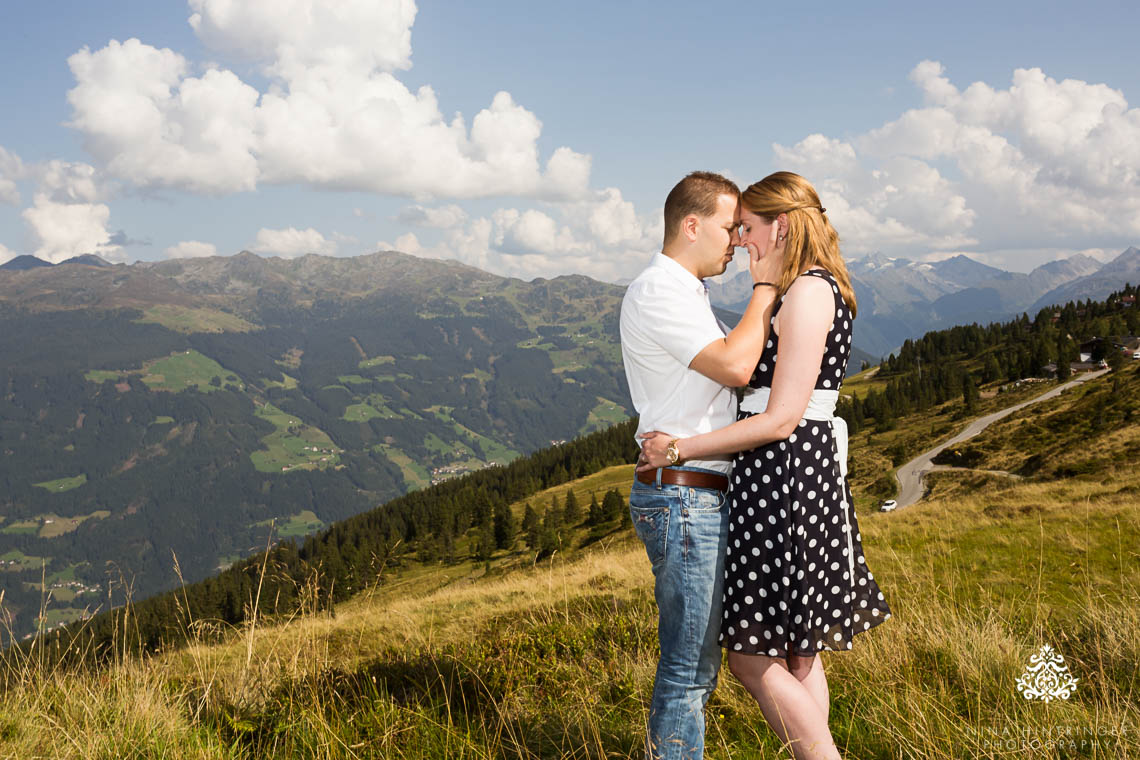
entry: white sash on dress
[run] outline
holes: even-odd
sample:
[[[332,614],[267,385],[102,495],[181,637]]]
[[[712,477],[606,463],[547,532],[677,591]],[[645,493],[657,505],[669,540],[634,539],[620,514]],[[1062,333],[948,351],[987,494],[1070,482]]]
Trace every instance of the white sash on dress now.
[[[853,537],[849,516],[850,505],[847,501],[845,483],[848,470],[847,464],[848,454],[848,428],[844,419],[834,415],[839,395],[838,390],[828,390],[814,389],[802,419],[807,420],[830,422],[835,442],[841,479],[845,482],[840,483],[840,497],[843,503],[848,548],[849,580],[854,589],[854,556]],[[746,389],[745,394],[739,405],[739,410],[758,414],[766,410],[771,391],[769,387]]]

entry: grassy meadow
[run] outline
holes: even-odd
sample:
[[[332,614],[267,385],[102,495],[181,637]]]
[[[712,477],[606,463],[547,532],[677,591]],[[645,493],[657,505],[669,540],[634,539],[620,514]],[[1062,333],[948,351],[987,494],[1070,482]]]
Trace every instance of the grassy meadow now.
[[[535,564],[519,546],[485,564],[415,565],[384,571],[373,588],[328,612],[301,614],[287,621],[260,621],[230,632],[224,643],[154,653],[142,659],[123,657],[105,670],[85,674],[39,670],[35,654],[9,664],[0,701],[0,758],[637,758],[656,656],[655,613],[648,560],[628,528],[593,537],[583,527],[555,557]],[[1034,483],[950,471],[935,475],[929,499],[897,513],[858,512],[866,557],[893,611],[892,620],[856,638],[853,651],[823,654],[831,692],[831,728],[845,758],[1122,758],[1140,755],[1140,678],[1136,671],[1140,622],[1140,499],[1128,487],[1131,468],[1094,480]],[[787,758],[749,697],[725,669],[708,711],[709,758]],[[1044,643],[1056,649],[1078,684],[1069,700],[1027,701],[1015,686],[1033,656]],[[573,488],[583,505],[594,491],[628,483],[628,465],[535,496],[537,506]],[[192,630],[205,630],[211,621],[186,621]],[[122,636],[131,635],[128,611]]]
[[[221,624],[208,620],[184,620],[197,644],[139,658],[121,654],[102,671],[75,673],[42,666],[36,652],[5,662],[0,700],[0,758],[395,758],[638,758],[657,653],[656,615],[649,564],[631,529],[611,526],[571,529],[554,556],[536,563],[521,539],[488,561],[420,562],[409,556],[379,572],[371,588],[325,612],[312,605],[288,620],[259,620],[224,632],[222,643],[204,643]],[[1140,398],[1140,374],[1131,370],[1096,379],[1059,398],[1015,413],[970,442],[977,464],[928,475],[925,500],[887,515],[873,510],[884,480],[902,460],[955,434],[971,419],[953,402],[901,421],[889,431],[864,430],[851,438],[851,480],[866,559],[893,611],[890,621],[856,637],[853,651],[822,654],[830,685],[832,730],[844,758],[905,758],[1140,758],[1140,490],[1135,478],[1140,451],[1140,427],[1132,423],[1132,399]],[[708,710],[708,758],[788,758],[751,699],[725,668]],[[1069,699],[1028,700],[1016,685],[1044,644],[1053,647],[1077,682]],[[528,501],[540,511],[573,489],[584,514],[591,495],[616,487],[627,493],[632,467],[623,465],[553,488],[512,506],[519,519]],[[1044,384],[981,398],[977,416],[1046,391]],[[475,538],[457,537],[455,556],[469,557]],[[120,611],[122,641],[131,637],[130,608]],[[279,530],[303,530],[304,512]]]
[[[285,412],[267,402],[255,410],[258,416],[271,422],[278,429],[261,439],[267,449],[251,452],[251,459],[256,469],[262,472],[278,472],[300,467],[309,469],[333,466],[339,463],[339,450],[325,432],[302,422],[293,415]]]

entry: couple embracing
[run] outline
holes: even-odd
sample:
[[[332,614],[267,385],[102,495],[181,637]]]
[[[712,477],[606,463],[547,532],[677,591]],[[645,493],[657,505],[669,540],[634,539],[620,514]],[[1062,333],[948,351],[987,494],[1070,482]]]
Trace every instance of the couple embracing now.
[[[661,648],[650,708],[646,745],[648,758],[701,758],[704,752],[704,706],[716,684],[724,647],[730,669],[756,700],[770,726],[797,758],[840,758],[828,726],[828,688],[819,652],[851,649],[853,637],[887,619],[891,613],[864,559],[847,481],[847,426],[833,413],[850,354],[855,298],[835,233],[812,185],[797,174],[779,171],[741,191],[730,179],[709,172],[693,172],[676,185],[665,200],[663,250],[629,286],[621,309],[621,344],[630,393],[640,417],[638,433],[642,451],[629,501],[635,529],[653,566]],[[754,289],[742,319],[731,332],[713,315],[704,278],[724,273],[738,246],[747,248]]]

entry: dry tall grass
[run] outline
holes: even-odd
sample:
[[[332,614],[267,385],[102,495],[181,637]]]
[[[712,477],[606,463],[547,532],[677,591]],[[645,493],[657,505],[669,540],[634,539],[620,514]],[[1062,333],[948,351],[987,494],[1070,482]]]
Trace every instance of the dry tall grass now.
[[[417,572],[337,606],[335,615],[311,611],[272,627],[253,622],[218,645],[199,644],[141,659],[123,657],[102,672],[76,674],[42,669],[33,656],[12,665],[0,703],[0,758],[128,758],[637,758],[656,654],[651,578],[643,550],[631,536],[622,533],[575,556],[512,569]],[[856,639],[853,651],[823,655],[832,695],[832,730],[846,758],[1140,758],[1139,658],[1140,506],[1134,493],[1102,481],[1009,482],[960,472],[936,475],[933,499],[897,513],[859,515],[868,561],[893,610],[893,619]],[[785,757],[751,699],[726,671],[709,707],[709,758]],[[1079,682],[1071,698],[1048,703],[1023,699],[1015,682],[1043,643],[1054,646]]]

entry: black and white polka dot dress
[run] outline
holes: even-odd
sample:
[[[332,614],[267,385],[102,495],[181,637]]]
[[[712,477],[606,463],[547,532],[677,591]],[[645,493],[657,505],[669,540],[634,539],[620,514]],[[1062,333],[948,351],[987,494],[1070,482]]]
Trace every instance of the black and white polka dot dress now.
[[[724,604],[720,643],[726,650],[784,658],[790,654],[813,656],[817,651],[851,649],[853,636],[890,618],[890,610],[865,561],[849,487],[841,475],[831,425],[828,421],[801,420],[794,435],[738,454],[734,459],[730,491],[730,530],[725,562]],[[839,390],[850,353],[852,316],[832,275],[824,270],[813,269],[800,276],[817,276],[827,281],[833,288],[836,311],[815,388],[819,390]],[[771,386],[778,350],[778,336],[772,333],[749,385],[755,388]],[[782,297],[772,313],[773,320],[783,302]],[[739,420],[753,413],[740,411]]]

